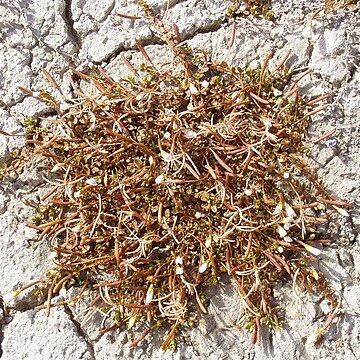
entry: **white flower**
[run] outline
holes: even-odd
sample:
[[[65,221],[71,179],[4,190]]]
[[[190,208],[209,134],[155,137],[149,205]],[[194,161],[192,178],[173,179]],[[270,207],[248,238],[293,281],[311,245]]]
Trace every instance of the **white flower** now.
[[[190,129],[183,129],[184,136],[189,139],[196,138],[198,135],[199,134]]]
[[[176,268],[175,273],[178,275],[182,275],[184,272],[183,265],[182,267],[183,263],[183,258],[179,256],[177,256],[175,260]]]
[[[283,207],[281,202],[279,202],[274,210],[273,214],[276,215],[277,215],[281,214]]]
[[[311,253],[316,256],[319,256],[321,253],[322,252],[318,249],[307,244],[303,243],[304,248]]]
[[[296,215],[295,211],[293,209],[289,204],[285,202],[284,204],[285,208],[286,216],[291,219],[295,217]]]
[[[155,183],[158,184],[162,183],[164,181],[164,177],[161,173],[161,175],[157,176],[155,180]]]
[[[345,217],[349,217],[349,213],[343,208],[338,207],[334,205],[333,204],[333,208],[340,214]]]
[[[318,272],[314,269],[311,271],[311,273],[315,280],[318,280],[319,278]]]
[[[71,108],[71,105],[66,103],[62,103],[58,106],[60,107],[60,111],[64,112],[65,111]]]
[[[94,178],[90,178],[86,180],[85,183],[89,185],[96,186],[98,185],[97,180]]]
[[[153,293],[154,285],[152,284],[151,283],[147,291],[145,302],[145,304],[150,304],[153,299]]]
[[[203,88],[208,88],[208,87],[210,83],[206,80],[204,80],[201,84]]]
[[[245,189],[244,192],[245,195],[248,196],[252,195],[252,193],[251,189]]]
[[[138,319],[138,314],[136,313],[132,315],[129,320],[127,324],[127,329],[129,330],[134,326]]]
[[[211,236],[208,236],[206,239],[205,244],[206,248],[209,248],[211,245],[212,240]]]
[[[282,92],[279,90],[275,88],[273,90],[274,97],[275,95],[277,97],[282,95]]]
[[[208,267],[208,263],[206,262],[204,262],[204,263],[200,265],[198,270],[200,274],[205,272],[206,271]]]
[[[286,230],[281,226],[279,225],[277,230],[281,238],[284,238],[287,234]]]
[[[285,222],[283,228],[284,226],[284,228],[286,231],[290,229],[290,223],[291,219],[290,218],[290,222],[288,218],[285,218],[284,221]]]
[[[189,89],[191,94],[198,94],[199,92],[198,90],[193,83],[190,83]]]
[[[79,233],[81,230],[81,226],[79,225],[74,226],[73,228],[69,229],[75,233]]]
[[[198,219],[202,218],[203,216],[204,218],[204,214],[202,214],[202,213],[197,211],[195,214],[195,218]]]
[[[288,172],[285,172],[283,175],[284,178],[287,179],[291,176],[290,175]]]
[[[272,122],[267,118],[263,117],[261,117],[261,120],[267,129],[268,129],[272,126]]]
[[[55,172],[61,169],[64,165],[64,163],[58,163],[52,168],[51,172]]]
[[[164,133],[163,138],[166,139],[170,139],[171,137],[170,131],[169,133],[168,131]]]
[[[161,150],[160,154],[164,161],[166,162],[170,162],[172,161],[172,157],[171,154],[165,151]]]

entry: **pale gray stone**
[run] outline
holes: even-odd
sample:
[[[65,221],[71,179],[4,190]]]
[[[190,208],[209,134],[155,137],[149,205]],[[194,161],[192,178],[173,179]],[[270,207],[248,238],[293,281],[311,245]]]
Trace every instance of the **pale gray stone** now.
[[[9,156],[9,153],[17,149],[18,149],[24,145],[24,140],[22,137],[14,136],[8,136],[0,135],[0,163],[7,157]],[[17,134],[22,134],[23,130],[18,121],[13,117],[4,109],[0,109],[0,129],[7,133],[16,135]]]
[[[360,326],[358,301],[359,297],[360,255],[359,239],[360,219],[357,201],[360,195],[359,127],[360,123],[359,100],[360,74],[359,70],[360,32],[359,11],[340,10],[326,15],[322,10],[323,0],[273,0],[274,19],[270,22],[261,17],[238,17],[232,47],[231,40],[234,20],[226,18],[226,11],[232,2],[220,0],[148,0],[164,16],[164,20],[171,28],[176,22],[182,40],[194,50],[205,49],[215,61],[227,61],[235,65],[260,68],[268,53],[274,54],[268,68],[274,68],[288,50],[292,51],[287,64],[293,68],[312,68],[313,74],[299,82],[299,91],[310,98],[330,92],[332,105],[325,111],[315,116],[310,129],[311,140],[336,130],[335,134],[324,142],[312,146],[314,162],[320,166],[319,175],[325,187],[337,196],[356,205],[349,210],[350,216],[332,221],[329,236],[336,241],[330,248],[324,249],[317,267],[326,273],[332,285],[343,299],[340,314],[319,346],[314,345],[314,333],[323,325],[329,310],[325,301],[299,291],[293,292],[291,281],[278,284],[273,294],[283,305],[287,321],[283,331],[270,336],[265,330],[262,345],[253,347],[249,345],[248,334],[236,329],[240,311],[238,294],[225,279],[222,286],[209,290],[210,306],[201,328],[182,330],[178,348],[173,352],[163,352],[158,348],[166,336],[165,331],[150,335],[134,350],[127,344],[140,334],[119,329],[101,336],[98,331],[104,315],[96,310],[93,317],[86,317],[88,303],[82,302],[66,310],[54,308],[49,319],[43,313],[29,310],[39,303],[31,288],[13,298],[15,290],[41,277],[52,265],[47,242],[27,242],[38,235],[24,225],[24,221],[33,215],[22,201],[46,189],[34,187],[41,184],[41,176],[28,169],[9,184],[0,184],[0,295],[11,309],[12,320],[7,326],[8,317],[1,319],[3,334],[1,346],[4,360],[31,359],[175,359],[307,359],[334,360],[338,358],[352,360],[360,357],[359,338]],[[7,132],[23,132],[20,122],[29,117],[46,114],[50,108],[17,90],[18,85],[36,91],[44,89],[61,98],[41,74],[44,66],[61,86],[66,97],[72,96],[66,69],[72,64],[84,72],[93,64],[101,64],[116,80],[131,74],[119,55],[123,54],[135,67],[146,61],[135,47],[135,38],[142,42],[156,66],[171,66],[173,55],[146,20],[127,20],[117,14],[141,15],[135,0],[43,0],[6,0],[0,2],[0,106],[0,129]],[[0,162],[7,160],[10,152],[22,146],[23,138],[0,136]]]
[[[79,335],[78,330],[67,313],[59,309],[53,309],[49,317],[46,317],[44,311],[29,310],[22,313],[17,314],[11,322],[3,327],[4,335],[4,339],[2,345],[3,353],[2,360],[8,360],[42,359],[53,360],[90,360],[94,359],[91,349],[84,339]]]

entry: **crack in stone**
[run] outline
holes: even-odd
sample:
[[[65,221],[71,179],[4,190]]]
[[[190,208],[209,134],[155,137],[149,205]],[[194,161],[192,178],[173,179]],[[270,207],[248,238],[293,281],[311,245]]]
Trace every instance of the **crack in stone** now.
[[[213,23],[203,27],[201,27],[187,34],[183,35],[181,41],[187,41],[193,39],[196,35],[208,33],[213,33],[217,31],[221,28],[224,23],[225,26],[228,22],[220,19],[216,19]],[[93,62],[93,64],[98,65],[102,63],[109,63],[111,58],[115,58],[121,54],[122,52],[134,50],[138,50],[136,46],[126,47],[126,48],[122,46],[115,50],[108,56],[101,61]],[[157,45],[166,45],[166,43],[158,38],[152,30],[153,37],[152,35],[149,39],[141,40],[142,46]],[[175,0],[168,9],[172,8],[176,5],[187,2],[188,0]],[[166,10],[166,5],[155,7],[156,11],[158,12]],[[66,3],[71,3],[72,0],[65,0]],[[115,6],[115,4],[111,8],[110,13]],[[153,40],[156,39],[156,41]]]
[[[158,5],[160,4],[155,4],[153,5],[153,9],[157,12],[173,9],[172,8],[175,6],[179,4],[182,4],[187,2],[190,0],[172,0],[171,2],[170,0],[169,7],[167,2],[162,3],[164,4]]]
[[[87,345],[88,351],[93,359],[95,360],[95,355],[94,346],[90,339],[89,339],[87,335],[83,330],[79,322],[76,320],[75,319],[74,315],[69,306],[65,304],[64,307],[64,311],[68,314],[71,321],[75,326],[77,330],[79,336],[81,336],[84,340]],[[86,353],[82,354],[85,355],[85,354]]]
[[[82,41],[81,38],[78,33],[74,27],[74,21],[72,11],[71,9],[72,5],[72,0],[64,0],[64,7],[63,18],[67,26],[68,34],[69,36],[71,41],[77,49],[77,50],[81,49],[82,45]]]
[[[353,349],[350,342],[348,343],[349,347],[349,348],[355,359],[358,360],[360,359],[356,354]]]
[[[356,241],[356,238],[358,234],[358,230],[357,227],[354,222],[354,218],[351,216],[346,220],[348,220],[351,230],[353,237],[352,235],[352,239],[349,239],[352,246],[353,245],[354,245]],[[354,262],[352,254],[350,252],[352,265],[354,268]]]
[[[191,33],[184,36],[181,42],[192,40],[196,36],[202,34],[210,34],[215,32],[221,29],[223,22],[221,21],[217,21],[212,24],[206,27],[196,29],[196,30]],[[93,62],[93,64],[98,65],[102,63],[109,64],[110,60],[119,56],[122,52],[131,51],[138,51],[137,46],[131,47],[120,47],[112,52],[111,54],[101,61]],[[158,45],[162,46],[166,46],[165,41],[160,40],[157,35],[153,35],[151,38],[140,41],[142,46]],[[156,41],[153,39],[156,38]]]
[[[222,25],[227,25],[227,23],[220,20],[219,20],[207,26],[201,28],[201,27],[197,29],[193,32],[189,34],[187,34],[183,37],[183,41],[187,41],[192,39],[196,36],[200,34],[210,34],[216,32],[221,29]]]
[[[4,339],[3,324],[4,326],[5,321],[6,311],[4,302],[1,296],[0,297],[0,358],[1,358],[3,354],[2,343]]]
[[[68,31],[72,36],[71,42],[74,43],[77,48],[81,47],[81,40],[74,28],[74,22],[72,17],[71,6],[72,0],[65,0],[65,22],[68,28]],[[221,27],[223,22],[219,21],[214,24],[210,24],[208,28],[202,28],[196,29],[193,33],[184,35],[184,40],[192,40],[196,35],[217,32]],[[76,327],[80,336],[84,338],[93,357],[95,360],[94,350],[93,345],[81,328],[80,324],[74,319],[74,316],[70,309],[65,310]],[[116,57],[124,51],[137,50],[135,46],[131,48],[125,48],[121,47],[112,53],[105,61],[107,64],[111,58]],[[165,43],[160,41],[154,41],[154,36],[141,43],[145,46],[150,45],[165,45]],[[2,348],[1,346],[4,336],[2,329],[2,323],[0,320],[0,358],[2,355]],[[312,55],[314,46],[309,40],[308,64],[312,58]],[[351,81],[356,71],[356,66],[350,68],[350,76],[347,82]],[[199,350],[192,344],[195,355],[200,355]],[[34,37],[39,43],[43,43],[45,47],[50,47],[41,40]],[[11,107],[23,101],[24,100],[18,101],[7,107]],[[0,297],[0,312],[3,307],[2,299]],[[354,351],[349,343],[350,350],[356,358]],[[357,59],[355,57],[354,61],[358,65]],[[52,52],[56,50],[51,48]],[[39,45],[37,43],[34,47]],[[355,239],[351,242],[354,243]],[[185,1],[180,1],[181,3]],[[2,101],[0,101],[1,106]],[[84,352],[83,356],[85,356]]]
[[[306,51],[307,58],[308,58],[306,62],[305,66],[309,66],[310,63],[312,59],[314,49],[314,45],[308,38],[308,47]]]
[[[1,345],[4,339],[4,333],[2,328],[5,316],[5,312],[4,301],[0,295],[0,297],[0,333],[0,357],[2,356],[3,352],[2,347]]]
[[[102,23],[106,21],[115,7],[116,3],[116,2],[117,1],[113,0],[111,4],[105,12],[104,17],[101,22],[102,22]]]

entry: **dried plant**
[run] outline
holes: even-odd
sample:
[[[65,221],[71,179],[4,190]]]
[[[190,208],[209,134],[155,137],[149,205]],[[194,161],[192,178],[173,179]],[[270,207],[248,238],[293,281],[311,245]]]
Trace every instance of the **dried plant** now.
[[[123,57],[134,76],[116,82],[99,66],[94,67],[89,75],[72,68],[72,82],[75,98],[70,101],[58,100],[45,92],[23,91],[50,105],[58,115],[48,120],[52,127],[41,127],[32,120],[27,133],[27,153],[20,156],[6,171],[17,168],[20,162],[36,159],[43,167],[44,178],[51,185],[51,191],[42,197],[38,213],[29,225],[40,232],[40,238],[48,238],[56,255],[54,267],[38,286],[47,291],[47,314],[52,307],[63,303],[53,303],[51,298],[63,288],[78,287],[90,288],[98,294],[90,304],[108,315],[103,333],[124,325],[129,329],[137,323],[144,323],[147,329],[132,345],[136,344],[161,325],[168,323],[171,327],[162,348],[169,347],[177,331],[195,313],[198,320],[207,312],[203,295],[204,288],[218,282],[221,274],[227,274],[235,281],[244,310],[240,324],[252,332],[252,342],[258,342],[261,324],[277,330],[282,324],[273,296],[273,287],[279,280],[290,279],[299,287],[327,298],[332,309],[323,331],[331,322],[340,303],[323,275],[311,265],[321,252],[321,246],[330,243],[317,231],[336,211],[347,215],[343,207],[350,205],[327,193],[306,159],[312,149],[305,132],[311,115],[324,109],[322,102],[327,96],[306,101],[299,95],[298,82],[311,71],[288,70],[286,63],[289,52],[272,72],[268,68],[269,56],[260,70],[236,68],[224,63],[211,62],[205,53],[192,54],[178,45],[177,37],[146,4],[142,4],[145,16],[160,34],[182,64],[182,70],[166,71],[154,66],[145,49],[137,43],[147,63],[136,69]],[[45,75],[59,93],[59,87],[46,70]],[[92,91],[83,91],[78,81],[86,82]]]
[[[265,17],[265,19],[270,20],[274,19],[274,14],[272,10],[271,11],[272,1],[270,0],[233,0],[232,5],[228,8],[227,15],[234,18],[245,16],[254,15],[261,15]],[[359,1],[357,0],[324,0],[323,7],[316,11],[314,17],[319,15],[319,13],[323,11],[326,13],[332,13],[340,9],[353,10],[357,10]]]
[[[271,10],[271,0],[246,0],[242,1],[238,0],[234,0],[231,6],[228,8],[227,13],[228,16],[236,18],[237,17],[253,15],[257,16],[258,15],[262,15],[268,20],[272,19],[274,14]]]
[[[345,9],[354,10],[357,8],[358,4],[358,0],[324,0],[324,9],[326,13],[334,12],[335,11],[339,9]]]

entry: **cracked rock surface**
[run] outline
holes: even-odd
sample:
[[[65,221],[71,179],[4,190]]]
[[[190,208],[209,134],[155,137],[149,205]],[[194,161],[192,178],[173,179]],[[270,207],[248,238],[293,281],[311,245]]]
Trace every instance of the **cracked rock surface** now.
[[[30,164],[22,174],[8,182],[0,183],[0,357],[5,360],[32,359],[205,359],[348,359],[360,359],[360,217],[359,212],[360,186],[360,111],[359,107],[360,71],[360,5],[350,10],[341,9],[324,15],[322,0],[273,0],[274,20],[250,17],[237,17],[235,37],[231,49],[232,21],[225,16],[231,0],[148,0],[169,24],[177,23],[181,40],[194,49],[205,49],[213,59],[224,60],[238,66],[260,67],[267,54],[273,52],[273,65],[291,48],[289,65],[300,68],[309,66],[313,71],[310,77],[299,82],[300,91],[309,96],[330,92],[330,105],[326,111],[314,117],[309,133],[314,140],[335,129],[334,135],[313,147],[314,161],[320,166],[319,175],[326,187],[335,195],[354,204],[350,217],[339,218],[330,225],[330,238],[337,240],[323,251],[317,265],[342,297],[341,313],[331,326],[322,343],[314,346],[313,335],[326,319],[327,305],[322,299],[300,294],[294,297],[290,283],[278,284],[274,292],[285,306],[287,322],[282,332],[272,335],[264,331],[262,345],[250,347],[247,335],[236,329],[239,305],[236,292],[226,279],[217,287],[209,290],[209,312],[202,327],[182,332],[177,349],[172,353],[159,350],[164,333],[151,335],[133,349],[126,345],[135,335],[121,329],[101,335],[97,330],[103,319],[100,311],[94,311],[91,318],[83,311],[88,305],[83,303],[63,308],[54,308],[48,319],[43,310],[33,310],[43,299],[30,290],[13,299],[13,291],[42,277],[51,264],[47,241],[35,242],[37,233],[26,227],[25,221],[33,215],[32,209],[23,204],[45,191],[42,178]],[[48,108],[18,90],[18,85],[36,91],[50,88],[40,69],[46,68],[61,85],[65,96],[70,96],[66,73],[70,64],[85,72],[92,64],[101,64],[115,78],[124,77],[128,70],[119,57],[123,53],[135,67],[143,62],[143,58],[135,49],[135,38],[142,43],[155,63],[160,64],[171,61],[172,55],[152,28],[143,20],[122,18],[116,14],[141,15],[135,0],[2,0],[0,6],[0,130],[21,134],[23,119],[47,113]],[[10,153],[23,145],[22,137],[5,137],[0,134],[0,163],[7,160]]]

